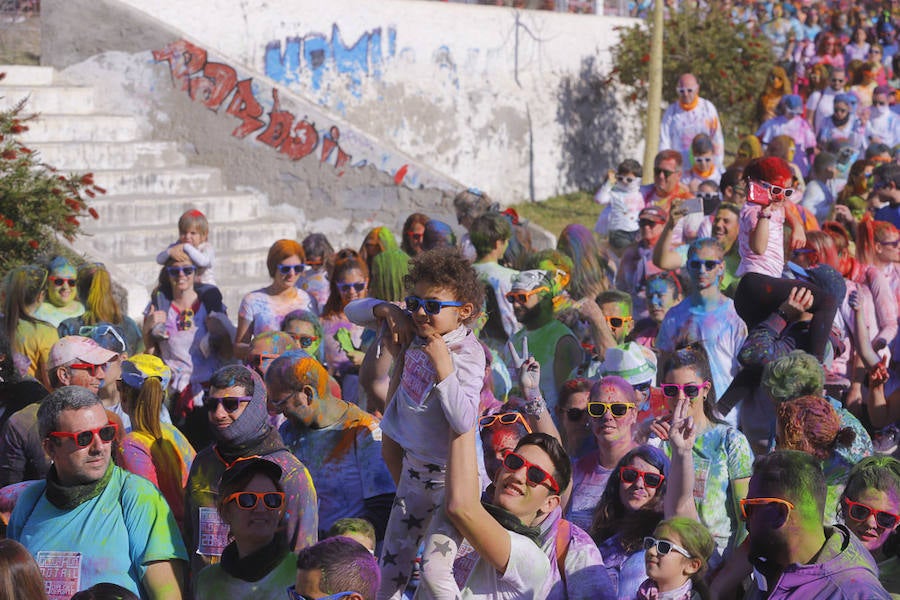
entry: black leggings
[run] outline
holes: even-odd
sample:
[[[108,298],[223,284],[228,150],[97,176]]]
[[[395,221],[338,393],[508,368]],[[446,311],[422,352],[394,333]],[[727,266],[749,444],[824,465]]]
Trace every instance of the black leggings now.
[[[756,273],[747,273],[741,279],[736,290],[734,298],[736,312],[746,323],[748,330],[752,329],[776,311],[783,302],[789,298],[791,289],[797,287],[809,289],[813,295],[814,301],[809,310],[813,315],[809,328],[809,344],[807,348],[799,348],[814,355],[821,363],[824,359],[826,346],[835,316],[843,298],[836,298],[812,282],[795,279],[777,278]]]

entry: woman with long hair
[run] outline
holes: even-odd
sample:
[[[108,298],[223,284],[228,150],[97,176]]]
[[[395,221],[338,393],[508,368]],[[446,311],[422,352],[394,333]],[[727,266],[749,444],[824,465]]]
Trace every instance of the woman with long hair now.
[[[359,255],[366,264],[367,269],[371,271],[373,259],[379,254],[387,250],[398,249],[398,247],[395,236],[387,227],[381,226],[372,229],[365,237],[359,251]]]
[[[144,351],[144,341],[141,329],[134,320],[127,316],[116,298],[114,285],[106,266],[100,263],[86,263],[78,267],[76,284],[79,298],[86,310],[82,315],[62,321],[58,327],[59,336],[80,335],[83,327],[107,323],[117,326],[124,334],[128,354],[136,354]]]
[[[46,298],[35,313],[35,317],[40,319],[56,327],[65,319],[79,316],[84,313],[85,309],[82,303],[78,300],[76,288],[76,268],[65,257],[57,256],[50,261],[48,267],[49,274]]]
[[[144,330],[146,345],[150,352],[161,357],[173,372],[169,387],[172,393],[172,417],[175,423],[185,428],[194,442],[206,439],[205,417],[195,425],[186,423],[199,405],[205,383],[231,354],[232,326],[226,315],[221,293],[214,285],[197,283],[197,267],[188,259],[180,260],[170,257],[160,272],[157,288],[151,296],[151,301],[145,311]]]
[[[46,600],[47,596],[43,577],[37,563],[27,549],[19,542],[9,539],[2,539],[0,543],[0,600]]]
[[[34,377],[49,389],[48,362],[50,348],[60,338],[51,325],[35,317],[34,313],[42,303],[47,279],[47,270],[33,264],[12,269],[6,280],[4,315],[6,336],[12,341],[20,375]]]
[[[423,239],[426,223],[431,219],[423,213],[413,213],[405,220],[402,230],[403,238],[401,242],[401,249],[410,257],[417,255],[423,251]]]
[[[589,532],[598,545],[610,578],[617,589],[617,598],[634,598],[638,588],[646,578],[643,551],[643,538],[651,534],[664,516],[664,499],[668,483],[669,461],[663,450],[647,445],[643,445],[632,449],[618,461],[596,506]]]
[[[239,307],[237,329],[235,335],[235,355],[240,359],[245,358],[252,337],[264,331],[279,330],[285,315],[295,310],[310,309],[319,312],[315,301],[307,292],[295,287],[305,269],[306,256],[303,247],[294,240],[283,239],[275,242],[270,248],[267,256],[266,265],[272,282],[269,286],[251,292],[244,296]]]
[[[138,354],[123,361],[121,377],[117,382],[123,411],[129,416],[133,428],[125,435],[122,445],[122,467],[151,481],[160,491],[168,503],[179,526],[183,531],[184,523],[184,490],[196,452],[184,435],[172,425],[160,420],[171,372],[162,360],[149,354]]]
[[[770,71],[764,88],[758,99],[755,111],[755,125],[757,128],[766,121],[775,117],[777,108],[783,96],[790,94],[792,90],[792,85],[786,71],[781,66],[774,66]]]
[[[323,306],[327,300],[329,292],[328,275],[334,250],[326,236],[320,233],[313,233],[304,238],[301,243],[306,257],[305,263],[307,268],[301,275],[296,284],[299,288],[307,292],[315,299],[318,306]]]
[[[368,296],[369,270],[362,256],[350,249],[343,249],[336,254],[332,271],[329,278],[331,289],[328,301],[323,309],[321,319],[326,363],[329,373],[341,383],[343,400],[356,404],[359,399],[359,369],[365,354],[363,335],[366,329],[349,321],[343,312],[348,302]]]
[[[717,548],[710,562],[712,569],[716,568],[741,539],[742,524],[740,519],[739,500],[745,497],[752,469],[753,455],[747,438],[739,431],[716,416],[715,410],[716,396],[707,354],[701,344],[693,344],[672,353],[662,359],[658,373],[659,381],[670,410],[676,409],[678,402],[687,402],[687,417],[692,419],[696,439],[693,445],[693,456],[695,476],[694,496],[699,520],[709,529],[715,540]],[[663,439],[671,438],[671,428],[664,426],[662,430],[655,429]],[[664,417],[657,421],[666,424],[672,418]],[[665,443],[672,448],[673,444],[670,440]]]

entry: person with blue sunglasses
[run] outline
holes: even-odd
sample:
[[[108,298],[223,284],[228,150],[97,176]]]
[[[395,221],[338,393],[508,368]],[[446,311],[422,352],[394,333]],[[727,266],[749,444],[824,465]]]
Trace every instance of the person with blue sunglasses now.
[[[348,537],[336,536],[322,541],[299,552],[296,562],[297,567],[295,584],[288,588],[287,600],[374,600],[381,580],[380,573],[376,559],[365,547],[355,540]]]

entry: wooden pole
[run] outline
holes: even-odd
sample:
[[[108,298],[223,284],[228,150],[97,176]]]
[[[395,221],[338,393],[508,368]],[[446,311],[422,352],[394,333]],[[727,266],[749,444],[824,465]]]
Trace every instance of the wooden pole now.
[[[643,164],[643,183],[648,184],[653,182],[653,172],[652,167],[655,156],[658,152],[661,118],[663,63],[663,22],[664,2],[660,0],[655,0],[652,19],[649,71],[649,85],[647,114],[645,132],[645,148]]]

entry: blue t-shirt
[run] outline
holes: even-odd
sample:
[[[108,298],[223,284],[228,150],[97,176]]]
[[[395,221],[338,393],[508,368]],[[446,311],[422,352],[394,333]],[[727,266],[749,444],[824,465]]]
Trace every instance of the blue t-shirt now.
[[[886,221],[891,223],[896,227],[900,228],[900,205],[892,206],[894,205],[888,205],[877,210],[874,218],[878,221]]]
[[[36,481],[23,491],[10,518],[7,536],[23,544],[40,564],[48,555],[52,562],[53,553],[63,553],[68,565],[80,563],[79,591],[102,582],[117,583],[146,599],[141,583],[148,563],[156,561],[187,560],[187,554],[172,512],[158,489],[144,479],[115,466],[110,480],[100,495],[69,510],[58,509],[45,496],[46,481]]]

